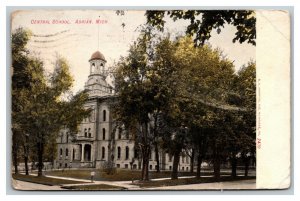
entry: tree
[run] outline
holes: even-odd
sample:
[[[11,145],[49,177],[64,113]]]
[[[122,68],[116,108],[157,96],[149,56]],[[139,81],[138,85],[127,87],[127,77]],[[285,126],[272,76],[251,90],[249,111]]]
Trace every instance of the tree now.
[[[190,23],[187,27],[186,34],[191,36],[195,36],[194,40],[195,46],[204,45],[205,41],[209,40],[211,36],[211,31],[216,28],[218,33],[220,33],[222,28],[226,23],[235,26],[237,30],[233,39],[233,42],[239,41],[240,43],[247,42],[255,46],[256,32],[256,20],[254,11],[248,10],[185,10],[170,10],[168,11],[147,11],[145,15],[146,15],[148,24],[161,30],[163,30],[166,21],[165,20],[166,16],[169,16],[174,22],[181,19],[190,21]]]
[[[117,71],[115,80],[116,86],[116,91],[118,94],[118,101],[114,111],[116,119],[124,123],[126,130],[132,133],[142,155],[142,180],[149,180],[148,168],[149,162],[149,157],[153,140],[153,136],[149,131],[150,114],[153,112],[154,106],[154,94],[149,77],[150,67],[148,62],[149,56],[147,52],[147,42],[150,40],[146,34],[142,34],[134,44],[130,47],[129,54],[126,58],[122,58],[120,62],[117,65]]]
[[[189,131],[187,137],[190,142],[192,147],[196,148],[198,156],[197,159],[197,177],[200,178],[201,164],[203,159],[205,158],[208,148],[207,143],[212,139],[217,127],[220,126],[215,122],[219,115],[216,111],[231,109],[230,105],[227,103],[226,98],[230,89],[230,85],[234,76],[233,65],[231,61],[223,58],[221,52],[217,49],[213,49],[207,45],[200,47],[194,47],[192,39],[187,37],[180,40],[176,54],[176,62],[181,68],[179,79],[182,79],[181,83],[180,92],[177,98],[179,105],[179,113],[182,114],[182,118],[177,118],[187,126]],[[216,168],[218,165],[217,160],[215,160]]]
[[[74,96],[72,94],[66,101],[61,97],[68,92],[73,80],[69,70],[69,66],[66,60],[60,57],[56,60],[54,72],[50,74],[49,79],[45,74],[42,62],[38,59],[29,56],[29,51],[25,48],[30,36],[21,28],[15,31],[12,36],[13,74],[12,103],[13,101],[12,128],[13,134],[18,133],[22,136],[26,136],[26,140],[35,145],[38,162],[38,176],[42,176],[42,171],[45,152],[45,147],[50,146],[56,139],[59,130],[65,125],[70,131],[75,132],[79,123],[89,115],[90,111],[83,108],[83,104],[87,100],[88,96],[84,91],[79,93]],[[18,132],[13,131],[18,130]]]
[[[171,41],[170,36],[161,37],[155,41],[155,45],[149,47],[150,39],[147,34],[143,34],[131,48],[127,57],[121,59],[117,66],[116,85],[119,101],[115,113],[119,120],[125,123],[127,129],[133,133],[142,153],[143,163],[142,179],[146,181],[149,159],[149,151],[155,143],[157,138],[163,139],[162,148],[168,151],[174,158],[171,179],[178,179],[178,168],[180,155],[187,149],[192,147],[198,150],[198,163],[197,174],[200,178],[201,164],[209,149],[214,163],[215,178],[219,179],[221,159],[225,157],[227,153],[228,139],[233,138],[233,129],[230,125],[235,123],[235,113],[243,113],[247,111],[243,104],[236,104],[229,99],[235,94],[232,85],[236,78],[232,62],[222,56],[221,52],[217,49],[213,49],[208,45],[194,48],[194,43],[191,37],[178,37]],[[148,129],[153,123],[155,130]]]
[[[26,66],[33,62],[32,60],[28,58],[28,51],[25,47],[29,39],[31,34],[29,30],[25,30],[22,28],[17,28],[13,33],[11,38],[12,40],[12,68],[13,72],[12,77],[12,152],[14,168],[17,175],[18,171],[18,162],[19,154],[22,153],[21,148],[23,148],[23,153],[25,165],[26,173],[28,176],[28,167],[27,163],[28,159],[28,133],[23,133],[19,120],[25,116],[21,115],[22,109],[22,105],[24,90],[30,89],[30,83],[33,78],[30,73],[26,70]]]
[[[256,66],[254,62],[250,62],[242,68],[238,73],[238,76],[234,84],[235,85],[235,89],[239,92],[240,96],[235,99],[235,101],[238,105],[242,105],[243,107],[247,108],[247,112],[244,112],[242,115],[241,125],[239,130],[243,140],[240,141],[241,145],[240,151],[242,152],[242,156],[244,160],[245,166],[245,176],[249,175],[248,174],[248,170],[250,157],[252,157],[255,161],[254,155],[255,157],[255,149],[256,143],[255,145],[256,133]]]

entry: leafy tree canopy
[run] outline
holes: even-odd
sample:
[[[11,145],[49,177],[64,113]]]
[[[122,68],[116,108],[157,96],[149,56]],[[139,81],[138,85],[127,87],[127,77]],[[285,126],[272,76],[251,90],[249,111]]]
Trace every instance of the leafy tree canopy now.
[[[147,18],[147,23],[161,30],[164,28],[166,20],[165,19],[168,15],[174,22],[181,19],[190,21],[190,23],[187,27],[186,32],[187,35],[194,36],[194,42],[195,46],[203,45],[206,41],[210,39],[212,30],[216,28],[219,34],[226,23],[235,26],[237,30],[233,39],[233,43],[237,41],[241,43],[246,42],[256,46],[256,20],[254,11],[248,10],[180,10],[158,11],[153,11],[149,10],[145,14]]]

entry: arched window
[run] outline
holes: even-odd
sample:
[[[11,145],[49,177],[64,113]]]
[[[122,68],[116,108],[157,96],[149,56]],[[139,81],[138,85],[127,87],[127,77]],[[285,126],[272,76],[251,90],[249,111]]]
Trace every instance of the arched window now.
[[[106,158],[105,157],[105,147],[102,147],[102,159]]]
[[[63,151],[64,150],[60,149],[60,157],[62,157]]]
[[[88,137],[91,138],[91,128],[89,128],[88,131]]]
[[[103,128],[102,131],[103,136],[103,140],[105,140],[105,128]]]
[[[84,132],[84,136],[87,137],[87,129],[85,127]]]
[[[103,110],[103,121],[106,121],[106,110]]]
[[[130,159],[129,158],[129,148],[130,147],[126,146],[126,160]]]
[[[69,152],[67,147],[66,152],[66,157],[68,157],[68,154]]]
[[[120,159],[121,157],[121,148],[119,146],[117,149],[117,158]]]
[[[75,157],[76,151],[77,150],[73,149],[73,158],[72,156],[73,160],[75,160]]]

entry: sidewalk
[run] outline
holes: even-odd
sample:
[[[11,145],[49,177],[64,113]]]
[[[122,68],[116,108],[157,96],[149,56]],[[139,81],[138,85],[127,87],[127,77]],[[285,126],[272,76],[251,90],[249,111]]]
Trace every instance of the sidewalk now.
[[[120,187],[124,188],[127,190],[207,190],[238,189],[255,189],[256,185],[256,180],[243,180],[239,181],[221,182],[210,183],[190,184],[186,185],[168,186],[157,187],[147,188],[142,188],[134,184],[138,180],[132,181],[97,181],[91,182],[91,180],[71,178],[70,177],[48,176],[46,177],[68,180],[83,182],[87,183],[73,184],[66,184],[59,186],[49,186],[38,184],[27,182],[20,181],[16,181],[16,188],[22,190],[66,190],[60,187],[69,186],[92,185],[102,184]],[[151,180],[155,181],[159,181],[164,180],[171,178],[160,178]],[[186,176],[184,177],[178,177],[181,178],[192,178],[195,176]],[[205,177],[210,177],[209,175]]]

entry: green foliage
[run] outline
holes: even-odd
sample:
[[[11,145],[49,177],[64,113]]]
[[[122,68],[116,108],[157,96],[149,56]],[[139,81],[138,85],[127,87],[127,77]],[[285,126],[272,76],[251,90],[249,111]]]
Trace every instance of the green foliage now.
[[[209,40],[211,36],[211,31],[216,28],[219,34],[222,28],[226,23],[235,26],[237,30],[233,39],[233,42],[239,41],[240,43],[247,42],[255,46],[256,32],[256,20],[255,16],[254,11],[248,10],[189,10],[170,10],[168,11],[147,11],[146,14],[147,19],[147,23],[158,28],[158,29],[163,30],[166,21],[164,20],[168,15],[173,21],[182,20],[189,20],[190,22],[186,30],[186,34],[191,36],[195,36],[194,40],[195,46],[203,45],[205,41]]]
[[[84,91],[79,93],[74,96],[70,96],[68,100],[63,100],[63,95],[67,94],[72,85],[73,79],[69,70],[69,65],[64,58],[58,57],[55,64],[54,72],[50,74],[50,79],[47,78],[44,71],[43,62],[39,59],[30,56],[28,51],[26,45],[30,37],[29,31],[19,28],[12,33],[12,65],[13,70],[12,81],[12,127],[13,135],[18,135],[17,139],[21,139],[19,143],[24,144],[24,139],[27,135],[32,146],[36,146],[34,153],[38,159],[39,163],[39,174],[41,174],[43,159],[45,150],[51,152],[48,158],[52,158],[55,153],[55,149],[54,145],[59,131],[64,126],[70,129],[73,133],[77,131],[77,126],[83,119],[89,115],[90,111],[83,108],[83,105],[89,96]]]
[[[118,105],[115,112],[122,122],[136,128],[132,132],[139,145],[151,147],[153,142],[157,142],[170,153],[178,155],[185,149],[196,147],[199,153],[205,156],[209,146],[218,148],[218,157],[222,154],[225,158],[227,148],[232,144],[236,145],[238,140],[243,139],[243,145],[247,143],[249,139],[241,134],[237,135],[235,133],[239,128],[236,123],[241,127],[246,122],[241,120],[242,116],[248,108],[243,104],[234,104],[229,101],[233,94],[239,94],[235,86],[239,77],[235,74],[232,62],[222,56],[221,52],[206,45],[199,47],[194,47],[194,43],[191,37],[180,37],[172,41],[168,35],[157,40],[154,46],[147,46],[152,39],[143,36],[131,47],[128,57],[124,58],[118,63],[116,79],[116,84],[118,95]],[[143,123],[152,125],[153,117],[157,117],[157,137],[150,132],[146,136],[140,128]]]

